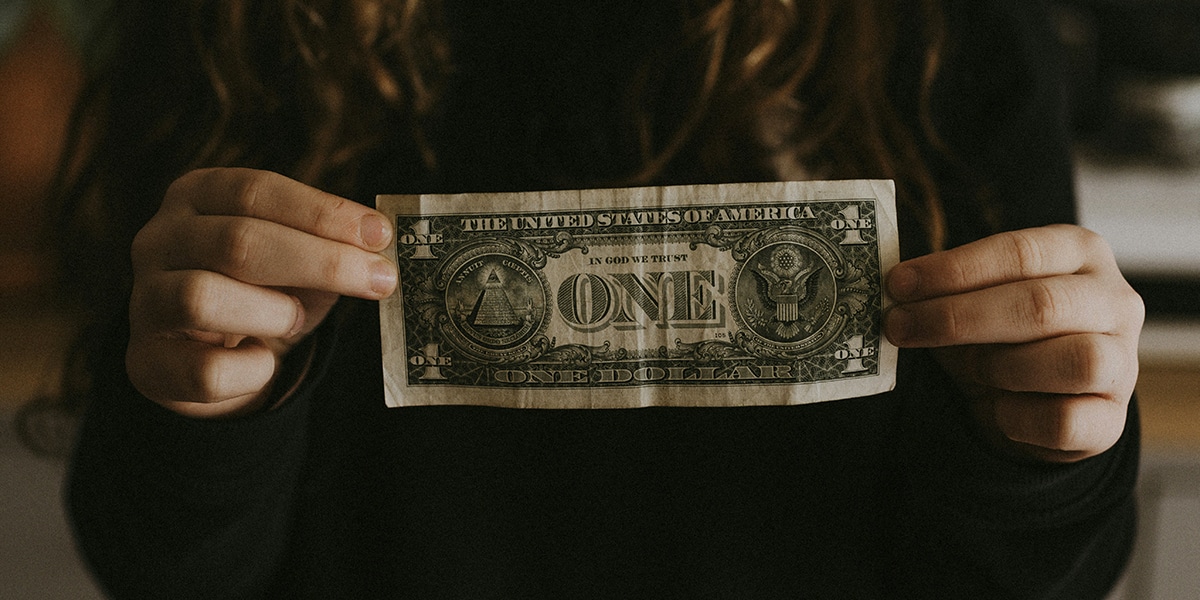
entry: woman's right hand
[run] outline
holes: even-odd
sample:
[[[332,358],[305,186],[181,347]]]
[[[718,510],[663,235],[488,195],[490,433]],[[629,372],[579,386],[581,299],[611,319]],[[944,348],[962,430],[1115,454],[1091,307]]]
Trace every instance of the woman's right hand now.
[[[135,237],[132,249],[134,278],[130,309],[131,333],[125,361],[131,383],[148,398],[180,414],[195,417],[227,417],[259,410],[268,399],[283,356],[323,321],[340,295],[376,300],[391,295],[397,284],[396,266],[376,253],[389,245],[393,232],[387,220],[374,210],[273,173],[246,169],[224,168],[193,171],[172,183],[158,212]]]

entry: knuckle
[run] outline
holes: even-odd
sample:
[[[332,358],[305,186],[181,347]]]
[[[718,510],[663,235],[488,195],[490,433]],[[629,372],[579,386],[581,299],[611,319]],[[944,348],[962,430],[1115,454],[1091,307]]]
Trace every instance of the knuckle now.
[[[1080,272],[1094,271],[1099,270],[1117,272],[1118,269],[1112,249],[1108,242],[1102,235],[1084,227],[1075,225],[1064,226],[1074,235],[1073,240],[1080,255],[1078,259]]]
[[[1097,454],[1111,447],[1124,431],[1126,404],[1091,395],[1068,396],[1035,398],[1029,397],[1012,397],[997,407],[1001,409],[997,415],[1001,429],[1010,439],[1055,452],[1066,452],[1075,455],[1075,459]]]
[[[235,278],[242,279],[250,272],[257,249],[257,231],[250,220],[237,219],[230,222],[226,227],[221,230],[215,267],[218,271]]]
[[[182,388],[180,400],[195,402],[214,402],[224,398],[223,390],[228,370],[226,363],[220,358],[220,354],[216,352],[201,353],[194,368],[186,373]]]
[[[1072,225],[1071,228],[1076,237],[1078,245],[1086,252],[1088,256],[1098,257],[1107,255],[1111,255],[1112,251],[1106,239],[1101,235],[1092,230],[1079,226]]]
[[[959,261],[950,261],[945,264],[944,271],[941,275],[945,277],[951,287],[955,289],[962,289],[971,286],[977,274],[978,269],[974,268],[972,263],[965,261],[957,260]]]
[[[1061,403],[1058,408],[1049,415],[1044,446],[1056,450],[1075,452],[1085,451],[1090,454],[1101,452],[1112,446],[1120,437],[1124,429],[1124,405],[1091,396],[1086,396]]]
[[[1033,279],[1041,275],[1045,262],[1045,258],[1042,247],[1031,232],[1021,230],[1010,232],[1008,238],[1011,253],[1016,263],[1016,268],[1019,275],[1022,279]]]
[[[945,338],[956,342],[970,340],[971,334],[969,326],[970,319],[966,315],[962,314],[964,309],[957,305],[952,305],[943,311],[943,317],[940,321],[942,330],[942,334]]]
[[[338,196],[332,199],[318,202],[312,217],[313,221],[309,225],[311,231],[322,231],[332,229],[343,236],[350,237],[357,234],[357,222],[349,217],[346,207],[351,202]]]
[[[965,313],[966,308],[955,302],[935,302],[928,307],[926,312],[919,321],[922,325],[922,331],[920,337],[925,338],[940,344],[953,345],[969,341],[971,333],[968,326],[970,319]]]
[[[191,328],[203,330],[213,330],[213,324],[209,308],[213,304],[215,293],[213,280],[198,273],[191,276],[186,277],[181,281],[178,292],[179,322],[175,324],[182,328]]]
[[[250,215],[254,214],[264,195],[266,189],[271,185],[272,173],[264,171],[245,170],[241,172],[241,176],[235,178],[232,184],[231,201],[240,214]]]
[[[352,266],[352,261],[346,252],[339,249],[334,251],[322,253],[321,257],[316,265],[316,275],[324,282],[337,286],[347,279],[346,273]]]
[[[1068,401],[1046,400],[1052,404],[1041,406],[1025,415],[1028,429],[1026,442],[1048,449],[1060,451],[1071,451],[1081,449],[1087,437],[1085,430],[1087,421],[1079,414],[1078,404]]]
[[[1075,416],[1075,411],[1066,406],[1059,410],[1050,412],[1045,418],[1044,440],[1043,445],[1054,450],[1070,451],[1082,448],[1087,437],[1083,429],[1080,419]]]
[[[1031,325],[1036,333],[1044,335],[1054,332],[1062,321],[1063,316],[1070,311],[1070,300],[1060,289],[1053,286],[1043,279],[1038,279],[1030,282],[1028,289],[1028,297],[1023,320]]]
[[[1111,379],[1114,367],[1113,360],[1102,345],[1101,341],[1092,336],[1088,336],[1070,345],[1068,351],[1058,362],[1058,376],[1066,387],[1078,393],[1098,390],[1103,384],[1105,378]]]

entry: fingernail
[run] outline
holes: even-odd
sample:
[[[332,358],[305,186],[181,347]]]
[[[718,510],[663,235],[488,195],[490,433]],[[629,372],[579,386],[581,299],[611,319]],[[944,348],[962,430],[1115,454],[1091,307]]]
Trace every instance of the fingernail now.
[[[390,224],[383,218],[376,214],[367,214],[360,221],[360,238],[365,245],[370,248],[381,248],[385,246],[390,242],[392,233]]]
[[[290,338],[295,336],[302,330],[306,320],[305,310],[301,301],[296,297],[292,295],[292,300],[294,301],[296,308],[296,313],[295,320],[286,338]]]
[[[371,265],[370,270],[371,290],[381,297],[385,297],[391,294],[397,284],[397,274],[395,268],[391,263],[384,260],[380,260]]]
[[[894,298],[902,300],[914,298],[918,292],[919,284],[919,275],[916,269],[903,265],[899,265],[893,268],[888,278],[888,287],[891,294]]]
[[[912,328],[913,322],[912,315],[906,310],[902,308],[892,308],[885,314],[885,332],[889,340],[896,346],[901,346],[912,337]]]

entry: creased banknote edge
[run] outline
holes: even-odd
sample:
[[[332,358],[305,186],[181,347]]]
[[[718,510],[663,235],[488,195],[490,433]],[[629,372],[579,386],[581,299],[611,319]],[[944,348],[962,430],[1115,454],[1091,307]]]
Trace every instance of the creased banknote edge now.
[[[894,220],[895,214],[894,182],[890,180],[845,180],[759,182],[735,184],[701,184],[668,186],[497,193],[417,194],[381,194],[376,197],[376,204],[379,211],[389,215],[426,216],[489,216],[497,213],[538,214],[545,211],[545,197],[571,195],[575,198],[568,210],[588,210],[612,208],[615,199],[624,208],[651,208],[684,206],[699,201],[721,203],[734,200],[744,204],[775,204],[784,193],[801,193],[801,201],[827,201],[860,198],[875,198],[887,206],[887,215]],[[738,188],[742,190],[736,195],[730,195]]]
[[[860,378],[851,382],[844,380],[829,382],[797,384],[769,384],[762,387],[733,389],[726,386],[706,386],[711,393],[699,394],[695,387],[663,385],[633,388],[583,389],[568,390],[558,389],[519,390],[449,386],[422,388],[420,401],[406,402],[404,392],[389,385],[385,390],[387,406],[393,407],[440,405],[465,405],[536,409],[601,409],[667,407],[725,407],[801,405],[877,395],[894,389],[896,379],[893,373]],[[741,392],[745,400],[736,398]],[[654,397],[653,401],[646,401],[646,397]]]
[[[878,245],[880,255],[881,317],[884,317],[894,302],[886,288],[887,277],[900,260],[899,237],[899,227],[895,195],[895,184],[893,180],[864,180],[873,190],[873,194],[880,206],[876,212],[877,230],[881,233]],[[881,319],[880,328],[880,373],[891,375],[887,389],[878,393],[894,390],[899,349],[883,333],[883,324]]]

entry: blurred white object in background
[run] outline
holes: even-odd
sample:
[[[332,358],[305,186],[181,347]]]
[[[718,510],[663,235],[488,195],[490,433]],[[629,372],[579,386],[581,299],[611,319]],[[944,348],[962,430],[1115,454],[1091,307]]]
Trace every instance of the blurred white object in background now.
[[[1127,152],[1139,155],[1142,160],[1151,160],[1163,165],[1200,168],[1200,76],[1183,74],[1137,73],[1130,72],[1113,83],[1112,97],[1114,121],[1109,124],[1107,136],[1112,144]]]
[[[1103,235],[1112,246],[1123,272],[1130,277],[1179,278],[1200,280],[1200,155],[1197,166],[1189,168],[1130,162],[1099,164],[1085,157],[1078,161],[1077,172],[1079,215],[1081,224]],[[1200,119],[1198,119],[1195,144],[1200,145]],[[1200,117],[1200,91],[1198,89],[1196,109]]]

